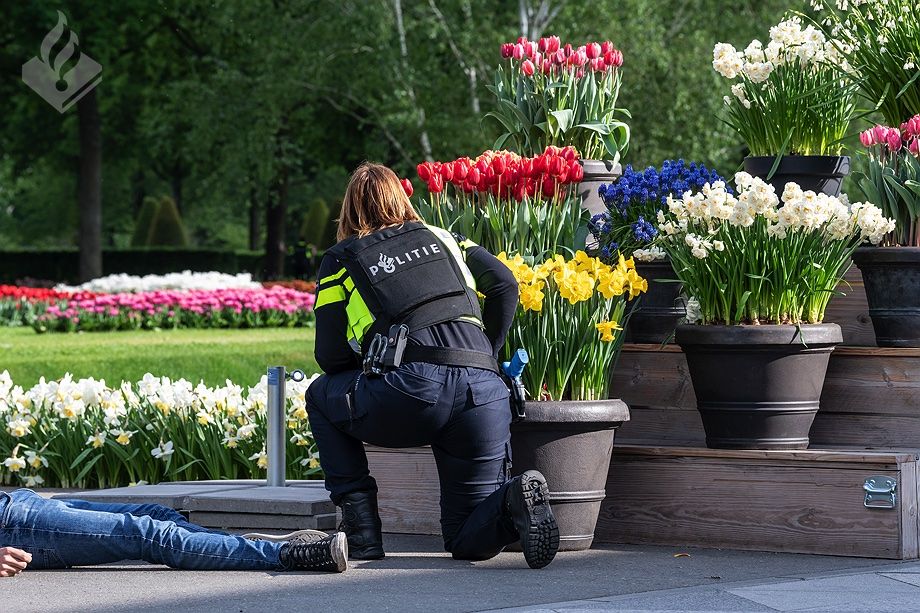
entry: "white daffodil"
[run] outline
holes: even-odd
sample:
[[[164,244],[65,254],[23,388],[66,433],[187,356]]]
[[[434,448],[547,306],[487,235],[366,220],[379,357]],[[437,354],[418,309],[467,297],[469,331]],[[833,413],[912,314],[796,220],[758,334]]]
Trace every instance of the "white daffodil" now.
[[[34,468],[48,467],[48,460],[44,457],[39,455],[34,451],[25,451],[25,459],[28,464]]]
[[[31,432],[30,428],[31,424],[29,420],[20,418],[12,419],[7,423],[7,430],[13,437],[20,438],[27,435]]]
[[[95,434],[88,437],[86,443],[87,446],[91,445],[94,448],[98,448],[102,447],[105,443],[106,437],[106,433],[97,431]]]
[[[257,460],[257,466],[261,469],[266,469],[268,466],[268,459],[266,451],[264,449],[260,452],[256,453],[249,457],[249,460]]]
[[[4,459],[3,465],[11,472],[17,472],[22,469],[26,467],[26,459],[19,457],[14,456]]]
[[[161,441],[158,446],[151,450],[151,454],[154,458],[159,459],[166,459],[174,453],[173,442],[171,441],[163,442]]]

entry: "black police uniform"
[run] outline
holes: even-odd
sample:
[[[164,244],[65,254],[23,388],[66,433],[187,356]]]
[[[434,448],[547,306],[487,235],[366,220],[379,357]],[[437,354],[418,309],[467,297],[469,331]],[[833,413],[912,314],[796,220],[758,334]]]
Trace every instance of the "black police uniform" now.
[[[463,559],[486,559],[520,538],[503,509],[511,461],[509,389],[493,367],[513,319],[518,299],[517,283],[507,267],[481,247],[438,228],[408,223],[363,237],[344,240],[328,252],[321,263],[316,308],[316,360],[325,373],[308,388],[307,407],[331,499],[338,505],[352,492],[377,492],[362,442],[390,448],[431,445],[438,469],[441,493],[441,525],[446,550]],[[366,376],[359,367],[370,337],[396,323],[406,323],[410,329],[406,362],[381,376]],[[452,359],[424,361],[441,347],[485,358],[493,369],[452,364]],[[485,296],[481,314],[476,289]]]

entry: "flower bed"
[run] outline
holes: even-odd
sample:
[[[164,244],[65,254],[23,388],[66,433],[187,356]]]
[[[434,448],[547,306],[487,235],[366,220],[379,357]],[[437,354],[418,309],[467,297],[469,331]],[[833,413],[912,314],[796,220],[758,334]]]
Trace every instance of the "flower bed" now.
[[[148,374],[138,383],[122,382],[117,388],[93,379],[74,380],[68,375],[58,381],[47,382],[43,379],[28,391],[14,384],[6,371],[0,372],[0,459],[0,483],[84,488],[122,486],[132,483],[180,480],[259,478],[268,464],[265,451],[267,380],[264,376],[256,386],[245,389],[229,381],[224,387],[195,386],[185,379],[173,381]],[[304,395],[311,380],[287,383],[287,426],[290,436],[287,446],[288,476],[292,478],[318,478],[320,471],[317,454],[307,420]]]
[[[312,324],[315,295],[281,287],[266,289],[260,287],[256,289],[236,289],[144,292],[133,293],[78,295],[50,306],[31,324],[37,332],[106,331],[139,329],[296,327]]]
[[[216,272],[194,272],[187,270],[182,272],[159,275],[136,276],[125,274],[115,274],[95,279],[77,286],[59,285],[54,289],[71,293],[85,291],[100,293],[120,293],[145,292],[163,290],[208,290],[231,289],[256,289],[260,287],[259,283],[254,281],[249,273],[242,273],[233,275]]]

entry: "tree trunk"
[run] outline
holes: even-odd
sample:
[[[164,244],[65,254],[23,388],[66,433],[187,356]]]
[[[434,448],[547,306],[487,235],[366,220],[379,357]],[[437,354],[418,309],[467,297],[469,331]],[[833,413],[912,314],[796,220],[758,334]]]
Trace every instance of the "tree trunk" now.
[[[279,279],[283,277],[284,271],[284,262],[286,254],[285,235],[285,224],[288,195],[288,180],[289,172],[286,166],[281,171],[279,178],[270,195],[267,206],[266,215],[266,253],[265,258],[267,279]]]
[[[79,273],[80,281],[86,281],[102,276],[101,228],[102,220],[101,184],[102,180],[101,124],[95,88],[91,90],[77,102],[78,120],[79,146],[78,204],[79,208]]]
[[[249,249],[256,252],[260,246],[260,209],[256,189],[252,188],[250,192],[249,207]]]

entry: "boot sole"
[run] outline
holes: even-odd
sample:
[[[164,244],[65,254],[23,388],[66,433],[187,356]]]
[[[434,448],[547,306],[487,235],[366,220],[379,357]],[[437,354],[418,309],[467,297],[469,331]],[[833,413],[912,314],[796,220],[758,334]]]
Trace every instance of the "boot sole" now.
[[[549,504],[549,492],[545,477],[537,471],[527,471],[522,475],[521,482],[522,494],[524,503],[528,516],[529,524],[526,535],[522,535],[521,543],[525,559],[529,567],[534,569],[543,568],[551,562],[558,551],[560,542],[558,525]]]
[[[333,537],[332,543],[330,545],[332,557],[336,565],[336,572],[344,572],[347,568],[347,561],[349,556],[347,538],[343,532],[337,532]]]

